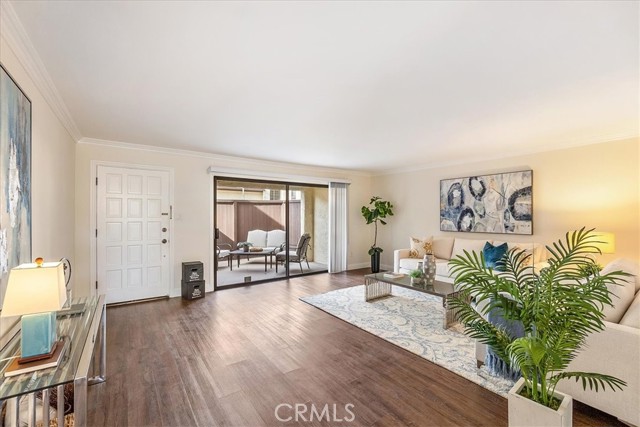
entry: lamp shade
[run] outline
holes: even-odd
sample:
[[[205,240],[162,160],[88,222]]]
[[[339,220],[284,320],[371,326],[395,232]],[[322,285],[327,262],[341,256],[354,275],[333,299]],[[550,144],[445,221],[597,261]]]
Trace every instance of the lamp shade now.
[[[12,269],[10,273],[1,315],[4,317],[48,312],[60,310],[66,301],[66,292],[63,262],[52,262],[44,263],[40,266],[34,263],[22,264]]]
[[[597,232],[594,236],[595,243],[593,244],[604,254],[611,254],[615,253],[615,236],[613,233],[603,232]]]

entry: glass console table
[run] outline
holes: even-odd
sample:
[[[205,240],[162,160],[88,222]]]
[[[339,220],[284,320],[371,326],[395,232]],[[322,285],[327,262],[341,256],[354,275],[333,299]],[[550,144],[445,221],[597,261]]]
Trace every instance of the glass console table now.
[[[59,311],[57,324],[58,336],[64,341],[65,353],[60,363],[57,367],[40,370],[6,378],[4,373],[12,359],[20,355],[20,322],[8,333],[9,341],[0,351],[0,400],[6,401],[9,426],[17,426],[25,422],[30,426],[35,426],[37,421],[42,420],[44,426],[49,427],[49,399],[52,388],[57,390],[57,426],[64,426],[64,385],[73,384],[73,408],[75,426],[82,427],[87,426],[87,386],[104,381],[106,360],[106,321],[105,296],[75,299],[72,304],[84,304],[84,311],[76,314],[67,314],[63,311]],[[37,414],[37,407],[41,408],[42,414]]]

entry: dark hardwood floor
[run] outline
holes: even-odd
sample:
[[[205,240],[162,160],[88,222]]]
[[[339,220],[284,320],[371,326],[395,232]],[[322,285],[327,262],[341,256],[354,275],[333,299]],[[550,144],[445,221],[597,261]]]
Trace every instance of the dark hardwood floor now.
[[[94,426],[314,426],[454,426],[507,426],[507,403],[505,399],[444,369],[300,301],[299,297],[360,284],[365,270],[340,274],[324,274],[209,293],[204,299],[188,302],[178,298],[107,308],[107,382],[89,388],[89,425]],[[622,425],[616,419],[586,406],[575,404],[574,426]],[[319,414],[328,405],[321,421],[309,421],[309,412],[303,413],[303,418],[294,419],[296,403],[300,412],[314,406]],[[278,415],[287,422],[277,420],[275,409],[281,404]],[[356,419],[349,422],[351,411]]]

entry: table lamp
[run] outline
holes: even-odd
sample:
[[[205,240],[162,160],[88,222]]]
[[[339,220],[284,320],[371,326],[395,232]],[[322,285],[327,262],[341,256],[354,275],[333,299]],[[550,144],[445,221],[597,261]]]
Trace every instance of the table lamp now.
[[[600,250],[602,254],[611,254],[615,253],[615,236],[613,233],[605,232],[597,232],[593,235],[595,240],[594,245],[596,247]]]
[[[23,363],[49,358],[53,355],[57,345],[56,322],[56,311],[61,309],[66,300],[66,292],[64,270],[62,262],[43,263],[42,259],[38,258],[35,263],[22,264],[12,269],[10,273],[1,315],[4,317],[21,315],[21,356],[18,362]]]

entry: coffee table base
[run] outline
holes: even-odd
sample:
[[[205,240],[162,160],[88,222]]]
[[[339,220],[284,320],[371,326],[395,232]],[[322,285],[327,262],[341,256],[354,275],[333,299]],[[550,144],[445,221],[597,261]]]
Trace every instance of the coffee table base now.
[[[365,301],[367,302],[387,296],[392,296],[392,284],[387,282],[381,281],[374,278],[365,276],[364,284],[365,292]],[[446,329],[458,323],[457,312],[450,307],[449,300],[458,296],[459,292],[454,292],[445,297],[441,297],[444,310],[443,323],[443,329]]]
[[[379,281],[373,278],[365,277],[365,300],[366,302],[383,297],[392,295],[391,290],[391,284],[386,282]]]

